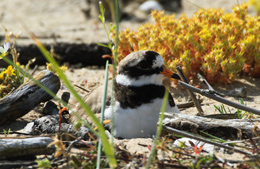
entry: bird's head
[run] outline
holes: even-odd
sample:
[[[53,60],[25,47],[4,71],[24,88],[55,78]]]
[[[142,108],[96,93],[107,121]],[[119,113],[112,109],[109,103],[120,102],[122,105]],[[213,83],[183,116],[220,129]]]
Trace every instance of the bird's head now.
[[[118,66],[118,74],[116,79],[117,83],[119,83],[123,85],[134,86],[139,86],[153,84],[162,85],[162,82],[164,78],[168,78],[181,79],[178,75],[167,68],[165,67],[164,62],[162,56],[157,53],[153,51],[138,51],[132,53],[127,56],[122,60],[121,61]]]

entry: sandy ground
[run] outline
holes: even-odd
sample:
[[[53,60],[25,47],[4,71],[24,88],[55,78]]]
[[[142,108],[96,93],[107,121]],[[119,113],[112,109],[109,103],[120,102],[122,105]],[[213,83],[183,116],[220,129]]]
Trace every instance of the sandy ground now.
[[[43,0],[45,1],[29,0],[25,1],[19,0],[1,0],[0,7],[2,9],[0,13],[0,23],[6,28],[14,33],[22,32],[21,36],[22,38],[18,40],[17,44],[28,44],[33,43],[24,29],[19,22],[26,24],[32,32],[34,32],[43,42],[52,43],[56,41],[61,42],[83,42],[87,43],[94,42],[105,42],[107,41],[103,27],[97,19],[97,17],[92,17],[91,19],[87,19],[81,10],[87,8],[87,6],[83,0]],[[244,87],[246,88],[248,97],[243,99],[248,106],[260,109],[260,79],[256,79],[243,76],[237,79],[233,84],[227,85],[212,85],[217,90],[226,93],[234,89]],[[93,89],[97,86],[103,83],[104,74],[104,70],[101,69],[85,68],[78,69],[70,68],[66,73],[73,84],[76,84],[89,89]],[[231,12],[231,7],[237,4],[238,0],[220,0],[216,1],[206,0],[182,0],[183,8],[177,15],[184,13],[189,16],[200,7],[205,8],[210,7],[225,8],[226,12]],[[19,119],[18,118],[19,124],[15,123],[11,125],[12,130],[21,130],[25,124],[42,115],[32,110],[30,113]],[[127,148],[136,153],[140,152],[144,153],[148,151],[147,147],[134,147],[139,143],[146,142],[146,144],[151,144],[152,140],[135,139],[133,140],[126,140],[122,141],[122,144],[133,145]],[[212,114],[216,113],[213,105],[220,105],[222,104],[202,96],[203,100],[202,107],[206,114]],[[187,102],[187,93],[179,87],[176,87],[176,103]],[[120,24],[120,29],[127,27],[135,30],[141,23],[135,23],[128,21],[122,21]],[[194,115],[198,113],[195,107],[180,110],[185,114]],[[238,97],[226,97],[233,101],[239,102]],[[10,125],[0,127],[0,130],[8,129]],[[0,35],[4,35],[4,29],[0,30]],[[83,95],[85,94],[81,89],[76,89]],[[230,108],[233,113],[237,110],[233,108]],[[245,2],[245,0],[240,0],[239,3]],[[51,38],[54,34],[55,38]],[[250,11],[253,14],[252,8]]]
[[[98,20],[98,16],[91,15],[93,18],[87,19],[82,10],[87,9],[88,7],[84,0],[54,0],[56,1],[47,0],[43,1],[31,0],[24,1],[20,0],[1,0],[0,7],[2,9],[0,13],[0,23],[6,28],[14,33],[22,32],[22,37],[28,37],[28,35],[21,25],[21,22],[27,25],[31,31],[35,33],[39,37],[45,37],[42,41],[51,42],[55,41],[49,37],[55,35],[58,42],[64,41],[67,42],[98,42],[107,41],[103,27]],[[178,16],[184,12],[188,17],[200,8],[210,8],[208,7],[224,8],[227,12],[231,12],[231,8],[239,2],[240,4],[247,1],[245,0],[229,0],[231,1],[223,0],[214,1],[206,0],[182,0],[183,7],[176,15]],[[120,24],[120,29],[127,27],[135,30],[141,23],[137,23],[126,21],[122,21]],[[30,38],[25,40],[27,43],[31,42]],[[4,34],[3,30],[0,29],[0,34]],[[147,20],[149,20],[150,16],[147,16]],[[251,9],[250,13],[254,13]],[[24,40],[20,40],[21,44]],[[133,11],[137,9],[133,9]]]

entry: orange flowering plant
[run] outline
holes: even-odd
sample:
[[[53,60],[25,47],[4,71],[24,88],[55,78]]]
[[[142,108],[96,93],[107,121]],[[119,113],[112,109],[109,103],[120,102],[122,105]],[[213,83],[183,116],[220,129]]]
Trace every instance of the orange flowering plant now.
[[[260,35],[260,17],[253,17],[248,14],[248,4],[244,4],[233,7],[233,13],[225,13],[223,9],[217,9],[213,8],[205,9],[201,9],[194,13],[193,17],[188,17],[184,14],[177,20],[174,15],[166,15],[160,11],[153,11],[152,16],[155,22],[154,24],[150,23],[144,24],[135,31],[127,28],[119,33],[119,46],[118,59],[120,60],[133,51],[144,50],[152,50],[156,51],[163,56],[167,66],[173,69],[177,66],[181,66],[186,76],[192,78],[198,73],[202,73],[210,83],[218,82],[225,83],[230,83],[234,81],[238,74],[242,71],[254,77],[260,77]],[[114,33],[111,38],[116,38]]]

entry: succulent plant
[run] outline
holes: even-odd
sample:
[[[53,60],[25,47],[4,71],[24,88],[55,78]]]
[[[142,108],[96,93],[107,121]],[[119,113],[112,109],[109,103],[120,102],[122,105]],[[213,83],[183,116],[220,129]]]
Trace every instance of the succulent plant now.
[[[184,14],[177,20],[174,15],[166,15],[161,11],[153,11],[152,16],[155,22],[143,24],[135,31],[128,28],[120,32],[119,39],[119,48],[118,59],[120,60],[133,51],[144,50],[153,50],[162,55],[168,67],[175,69],[176,64],[182,67],[186,76],[192,78],[198,73],[202,73],[210,83],[218,82],[225,83],[230,83],[234,81],[239,73],[243,71],[247,74],[256,77],[260,77],[260,17],[248,15],[248,8],[247,3],[233,7],[233,13],[225,13],[223,9],[217,9],[213,8],[205,9],[201,9],[194,13],[192,17],[188,17]],[[112,38],[115,37],[113,33]]]

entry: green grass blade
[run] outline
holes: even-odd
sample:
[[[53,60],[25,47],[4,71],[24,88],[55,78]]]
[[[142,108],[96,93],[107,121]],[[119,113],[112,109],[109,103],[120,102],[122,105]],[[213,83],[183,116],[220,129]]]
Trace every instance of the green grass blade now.
[[[220,108],[221,107],[217,107],[216,105],[214,105],[215,109],[220,113],[223,114],[223,113]]]
[[[168,101],[169,93],[166,89],[165,92],[161,108],[161,111],[159,119],[159,124],[157,128],[157,131],[156,136],[154,140],[154,144],[152,148],[151,153],[148,160],[146,167],[146,169],[149,169],[152,162],[153,158],[156,153],[156,147],[158,143],[158,141],[160,138],[161,133],[163,125],[164,116],[164,112],[165,112]]]
[[[229,142],[223,139],[210,134],[203,131],[199,131],[202,133],[212,138],[210,139],[209,139],[205,137],[203,137],[203,138],[216,142],[218,141],[222,143],[227,143]],[[230,145],[235,146],[237,145],[234,143],[229,143]]]
[[[225,113],[226,115],[227,113],[225,106],[222,104],[223,109]]]
[[[104,116],[104,114],[106,106],[107,89],[108,83],[108,66],[109,64],[107,60],[106,64],[105,75],[104,88],[102,102],[101,113],[101,117],[100,121],[102,125],[103,124]],[[99,137],[98,147],[97,162],[96,168],[99,169],[100,169],[101,154],[102,150],[101,152],[102,148],[102,141]]]
[[[112,90],[111,107],[112,111],[111,120],[111,131],[113,134],[114,130],[114,112],[115,96],[114,98],[115,92],[115,83],[116,75],[117,59],[118,52],[119,36],[119,4],[118,0],[115,0],[115,16],[116,28],[115,26],[116,32],[115,49],[113,55],[113,77]],[[112,141],[113,143],[113,140]]]
[[[110,49],[111,48],[107,45],[99,43],[96,43],[97,45],[108,48]]]
[[[211,141],[214,141],[214,139],[219,141],[220,142],[224,143],[225,142],[227,141],[215,136],[203,131],[199,131],[202,133],[210,137],[211,137]],[[207,137],[206,139],[208,139]]]
[[[116,37],[115,48],[114,57],[113,62],[114,60],[113,66],[114,70],[116,70],[117,60],[118,51],[119,39],[119,4],[118,0],[115,0],[115,10],[116,18],[115,16],[116,26]]]

